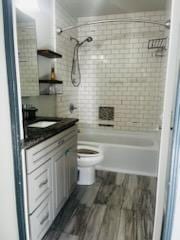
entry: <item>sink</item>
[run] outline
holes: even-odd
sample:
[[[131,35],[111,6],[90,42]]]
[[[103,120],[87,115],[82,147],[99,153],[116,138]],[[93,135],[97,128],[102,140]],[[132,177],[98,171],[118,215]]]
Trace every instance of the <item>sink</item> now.
[[[53,125],[59,122],[53,121],[38,121],[38,122],[28,125],[28,127],[39,128],[45,128]]]

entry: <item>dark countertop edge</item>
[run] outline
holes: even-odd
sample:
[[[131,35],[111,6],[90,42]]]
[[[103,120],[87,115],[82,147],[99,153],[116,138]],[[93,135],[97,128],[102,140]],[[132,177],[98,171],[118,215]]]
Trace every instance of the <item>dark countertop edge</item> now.
[[[48,140],[48,139],[53,137],[62,132],[75,125],[79,120],[77,119],[72,119],[72,121],[67,123],[68,124],[64,124],[64,126],[59,127],[59,131],[57,128],[55,132],[52,128],[52,134],[48,134],[48,136],[44,136],[43,134],[42,138],[40,137],[34,140],[32,139],[30,139],[28,143],[27,139],[25,142],[23,139],[22,144],[22,150],[27,150],[43,142],[44,141]],[[42,120],[44,119],[42,118],[37,118]],[[36,120],[37,121],[32,121],[34,122],[38,121]],[[50,119],[49,117],[48,119]]]

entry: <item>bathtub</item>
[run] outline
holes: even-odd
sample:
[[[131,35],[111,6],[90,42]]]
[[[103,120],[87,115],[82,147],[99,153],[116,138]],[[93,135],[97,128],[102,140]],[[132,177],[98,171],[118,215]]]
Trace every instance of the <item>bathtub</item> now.
[[[158,166],[159,148],[159,143],[160,137],[158,133],[149,133],[141,132],[143,133],[122,132],[117,130],[103,129],[91,129],[79,128],[78,141],[79,144],[86,144],[94,146],[99,146],[103,151],[104,155],[104,159],[102,163],[95,167],[99,170],[109,171],[140,175],[157,177]]]

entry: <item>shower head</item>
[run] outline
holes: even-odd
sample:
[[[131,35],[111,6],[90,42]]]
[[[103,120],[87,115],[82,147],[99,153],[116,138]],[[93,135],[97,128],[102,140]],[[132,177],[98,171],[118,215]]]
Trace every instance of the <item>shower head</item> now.
[[[93,40],[93,38],[89,36],[86,40],[88,42],[94,41]]]
[[[84,40],[80,43],[79,42],[79,46],[82,46],[85,42],[89,42],[93,41],[93,38],[89,36],[89,37]]]

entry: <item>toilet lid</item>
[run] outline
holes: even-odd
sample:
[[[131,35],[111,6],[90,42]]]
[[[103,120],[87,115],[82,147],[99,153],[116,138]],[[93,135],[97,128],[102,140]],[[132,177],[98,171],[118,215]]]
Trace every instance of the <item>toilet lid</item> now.
[[[79,146],[78,147],[78,151],[77,149],[78,156],[87,157],[95,157],[93,156],[98,155],[100,154],[100,150],[98,148],[91,146],[81,145]]]

